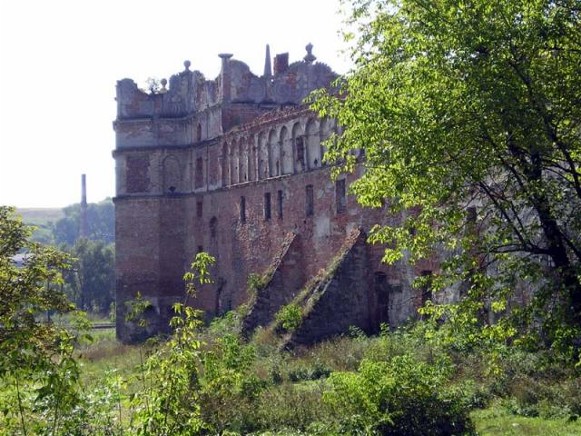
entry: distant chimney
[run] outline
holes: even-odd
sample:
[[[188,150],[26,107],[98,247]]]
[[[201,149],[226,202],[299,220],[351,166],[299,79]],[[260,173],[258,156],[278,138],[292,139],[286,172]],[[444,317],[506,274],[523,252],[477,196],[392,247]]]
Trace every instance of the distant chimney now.
[[[81,207],[80,214],[80,223],[79,238],[88,238],[88,227],[87,206],[86,183],[86,175],[82,173],[82,195],[80,209]]]
[[[287,53],[281,53],[283,54],[278,54],[275,56],[274,63],[274,75],[282,74],[283,73],[288,69],[289,63],[288,64],[289,54]]]

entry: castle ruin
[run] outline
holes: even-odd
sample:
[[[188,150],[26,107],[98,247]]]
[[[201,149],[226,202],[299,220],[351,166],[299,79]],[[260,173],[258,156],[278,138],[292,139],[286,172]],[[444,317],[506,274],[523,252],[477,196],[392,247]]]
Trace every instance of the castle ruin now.
[[[371,332],[384,323],[396,326],[414,314],[422,301],[422,293],[410,286],[414,278],[435,268],[428,260],[413,267],[404,262],[389,266],[381,262],[385,247],[367,244],[365,236],[373,225],[389,220],[389,205],[376,209],[362,209],[348,192],[348,185],[358,176],[357,172],[332,179],[329,166],[324,163],[324,140],[339,128],[332,119],[320,119],[302,102],[312,90],[331,86],[337,76],[328,65],[317,62],[309,43],[304,59],[289,64],[288,53],[276,55],[272,64],[268,47],[262,77],[252,73],[246,64],[222,53],[219,77],[209,81],[198,71],[192,71],[187,60],[183,71],[160,83],[160,88],[148,93],[139,89],[135,82],[127,78],[117,82],[116,146],[113,154],[116,165],[116,251],[117,335],[123,341],[133,341],[150,334],[167,331],[173,303],[184,299],[185,286],[182,278],[196,253],[204,250],[217,259],[212,272],[213,284],[202,287],[193,303],[210,318],[249,302],[247,283],[252,274],[263,277],[263,286],[254,297],[244,326],[249,330],[269,323],[282,306],[298,299],[310,307],[293,339],[297,343],[308,343],[346,331],[352,325]],[[145,333],[125,319],[126,304],[139,293],[152,304]]]

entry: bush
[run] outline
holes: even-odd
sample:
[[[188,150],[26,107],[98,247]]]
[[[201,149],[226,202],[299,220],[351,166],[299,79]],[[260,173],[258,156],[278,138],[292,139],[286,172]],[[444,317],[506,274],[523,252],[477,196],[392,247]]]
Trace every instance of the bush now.
[[[291,332],[295,330],[299,327],[302,322],[302,311],[299,305],[292,303],[284,306],[276,313],[275,318],[278,325],[287,332]]]
[[[363,360],[357,373],[333,373],[329,379],[332,389],[324,394],[324,401],[335,410],[335,431],[342,434],[386,434],[427,435],[464,434],[473,432],[473,427],[468,415],[468,409],[461,394],[448,388],[446,374],[434,366],[415,360],[411,355],[400,355],[386,361]]]

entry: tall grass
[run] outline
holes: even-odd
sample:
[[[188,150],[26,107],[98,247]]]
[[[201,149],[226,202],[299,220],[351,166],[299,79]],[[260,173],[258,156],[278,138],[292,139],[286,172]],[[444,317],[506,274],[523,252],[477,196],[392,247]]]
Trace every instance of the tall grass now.
[[[239,335],[239,316],[231,314],[196,332],[201,345],[195,380],[191,380],[191,387],[196,393],[194,403],[181,403],[181,407],[198,407],[205,434],[332,434],[401,434],[405,426],[405,434],[449,434],[452,430],[460,434],[581,434],[581,380],[578,369],[565,366],[548,352],[530,352],[507,345],[497,346],[492,361],[489,348],[476,346],[461,352],[426,337],[425,325],[369,337],[357,331],[310,347],[297,348],[291,351],[280,350],[274,331],[258,331],[251,340],[245,341]],[[163,388],[163,381],[153,378],[146,365],[150,356],[167,346],[163,341],[139,346],[122,344],[117,341],[113,330],[93,331],[93,342],[78,344],[76,354],[81,367],[82,398],[72,417],[67,418],[80,434],[101,434],[118,435],[139,433],[136,418],[147,406],[144,393]],[[0,404],[8,408],[17,393],[5,384],[0,391]],[[4,414],[0,426],[18,428],[13,415]],[[447,427],[450,422],[456,422],[454,429]]]

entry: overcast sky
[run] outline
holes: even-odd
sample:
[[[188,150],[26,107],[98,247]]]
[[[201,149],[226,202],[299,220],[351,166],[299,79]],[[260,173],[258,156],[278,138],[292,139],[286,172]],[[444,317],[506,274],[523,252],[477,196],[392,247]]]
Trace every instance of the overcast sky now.
[[[342,19],[339,0],[213,0],[205,2],[194,0],[49,0],[0,0],[0,204],[21,207],[63,207],[80,201],[82,173],[87,175],[88,202],[96,202],[115,195],[114,162],[111,153],[114,147],[113,121],[116,115],[115,94],[116,81],[128,77],[143,85],[148,77],[166,78],[183,70],[183,60],[191,60],[191,69],[201,71],[207,79],[214,79],[219,74],[220,62],[217,53],[234,53],[234,58],[245,62],[257,76],[263,73],[266,43],[270,44],[272,58],[278,53],[289,52],[289,62],[300,60],[306,54],[305,47],[309,42],[314,45],[313,54],[339,73],[345,73],[350,65],[341,51],[344,45],[339,34]]]

